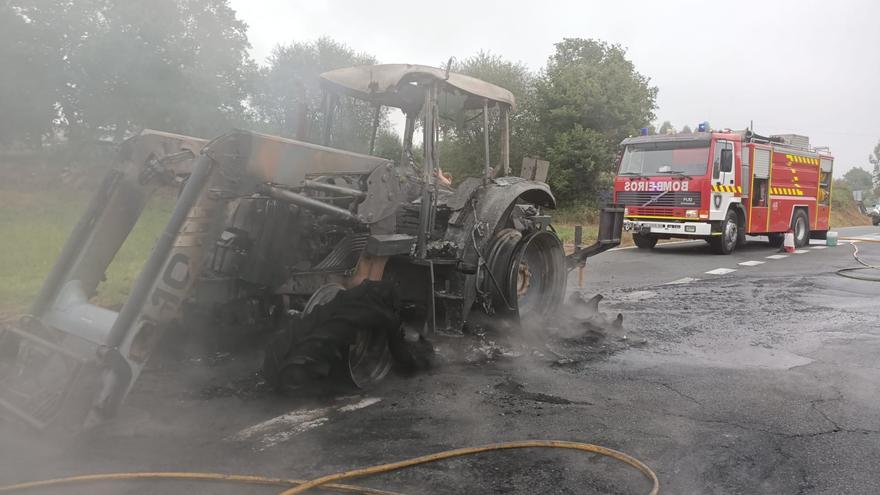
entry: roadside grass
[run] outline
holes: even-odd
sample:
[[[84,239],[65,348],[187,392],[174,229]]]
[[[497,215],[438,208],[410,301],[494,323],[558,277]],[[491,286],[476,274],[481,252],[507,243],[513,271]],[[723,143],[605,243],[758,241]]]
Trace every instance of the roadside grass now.
[[[575,205],[561,208],[557,210],[549,212],[552,216],[553,226],[563,243],[567,249],[573,249],[575,227],[580,224],[583,228],[582,243],[584,247],[592,244],[597,240],[599,216],[598,211],[595,207],[588,205]],[[631,234],[623,233],[620,246],[628,246],[633,244]]]
[[[61,250],[68,236],[88,204],[90,194],[70,191],[41,191],[25,192],[0,188],[0,300],[0,315],[6,316],[24,311],[35,296]],[[94,303],[106,306],[114,306],[122,303],[166,222],[173,206],[173,199],[155,196],[106,273],[107,280],[100,285]]]

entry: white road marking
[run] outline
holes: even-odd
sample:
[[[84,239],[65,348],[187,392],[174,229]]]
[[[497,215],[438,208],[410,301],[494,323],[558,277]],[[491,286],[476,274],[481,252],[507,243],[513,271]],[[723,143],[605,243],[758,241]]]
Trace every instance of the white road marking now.
[[[799,249],[794,251],[794,254],[802,254],[807,253],[810,251],[802,249]]]
[[[811,249],[816,250],[826,249],[829,246],[825,245],[814,245],[816,246],[811,246]]]
[[[722,275],[730,273],[736,271],[736,269],[726,268],[719,268],[712,270],[711,270],[704,273],[715,275]]]
[[[325,424],[330,420],[329,416],[335,413],[346,413],[374,405],[382,400],[379,398],[365,398],[356,402],[334,407],[329,407],[295,410],[243,429],[227,438],[227,440],[238,441],[255,441],[255,450],[261,451],[286,441],[299,434],[316,428]]]
[[[701,279],[690,277],[686,277],[665,283],[664,285],[668,285],[683,284],[694,282],[699,280]]]
[[[766,256],[767,259],[775,259],[773,260],[783,259],[788,257],[788,255],[778,254],[776,255]]]
[[[744,266],[755,266],[766,263],[764,261],[752,260],[748,261],[738,263],[739,265]]]

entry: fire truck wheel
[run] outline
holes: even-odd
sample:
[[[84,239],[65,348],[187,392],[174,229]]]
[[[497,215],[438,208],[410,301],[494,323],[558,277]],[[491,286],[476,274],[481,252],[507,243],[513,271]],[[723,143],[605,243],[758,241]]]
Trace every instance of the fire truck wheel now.
[[[802,210],[797,210],[792,221],[792,228],[794,235],[795,247],[803,247],[809,243],[809,224],[806,213]]]
[[[632,237],[635,245],[641,249],[650,249],[654,248],[657,243],[658,239],[656,236],[638,234],[634,233]]]
[[[731,254],[736,248],[738,243],[740,227],[739,228],[738,216],[736,212],[732,210],[728,210],[724,221],[721,227],[721,235],[710,238],[710,245],[716,254]]]
[[[737,213],[737,220],[738,232],[736,244],[736,248],[741,248],[745,246],[747,241],[746,240],[746,231],[744,222]]]

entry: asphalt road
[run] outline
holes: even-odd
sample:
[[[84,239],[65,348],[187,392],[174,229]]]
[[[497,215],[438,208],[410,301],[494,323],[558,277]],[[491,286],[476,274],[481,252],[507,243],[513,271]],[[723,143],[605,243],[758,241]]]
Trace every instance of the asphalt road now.
[[[265,390],[254,373],[260,357],[250,349],[182,346],[157,358],[137,385],[117,420],[73,441],[50,443],[22,433],[13,425],[0,423],[0,483],[92,472],[159,470],[217,471],[303,478],[458,447],[509,440],[556,439],[597,443],[638,457],[658,473],[663,494],[880,494],[880,328],[880,284],[842,278],[834,271],[855,265],[851,245],[809,249],[783,257],[757,239],[731,256],[712,255],[703,241],[658,246],[652,251],[619,248],[592,259],[585,274],[585,294],[604,293],[603,312],[624,314],[624,329],[599,334],[574,313],[556,336],[525,342],[502,335],[467,337],[442,348],[438,366],[413,376],[393,376],[367,394],[316,398],[280,398]],[[411,493],[647,493],[648,485],[636,471],[603,458],[567,452],[522,451],[455,460],[367,480],[363,484]],[[274,493],[278,489],[152,482],[91,486],[63,493]],[[864,261],[880,265],[880,243],[858,242],[857,246]],[[841,229],[841,236],[880,240],[880,228]]]

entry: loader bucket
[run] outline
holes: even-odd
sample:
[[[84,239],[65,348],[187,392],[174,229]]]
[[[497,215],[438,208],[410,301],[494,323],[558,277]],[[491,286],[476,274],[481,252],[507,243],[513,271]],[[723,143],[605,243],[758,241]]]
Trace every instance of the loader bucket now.
[[[40,429],[76,431],[113,414],[141,370],[163,327],[176,317],[181,303],[198,274],[201,258],[200,244],[207,233],[205,212],[212,211],[215,199],[205,191],[214,177],[212,159],[197,155],[205,141],[149,130],[123,144],[120,154],[121,168],[108,173],[83,216],[73,230],[27,315],[15,324],[0,329],[0,415],[18,420]],[[149,197],[170,176],[187,177],[186,184],[178,198],[170,219],[119,313],[90,303],[110,264],[141,215]]]
[[[14,355],[5,359],[0,366],[0,406],[4,414],[38,429],[45,429],[58,418],[65,418],[78,423],[77,418],[84,418],[91,404],[88,398],[94,395],[100,382],[99,369],[95,353],[96,347],[84,341],[77,346],[69,339],[63,342],[53,342],[38,336],[33,324],[23,321],[18,328],[11,326],[3,329],[0,335],[0,344],[5,354],[14,349]],[[57,425],[62,429],[69,430],[69,425]],[[86,385],[89,389],[77,389],[79,385]]]

